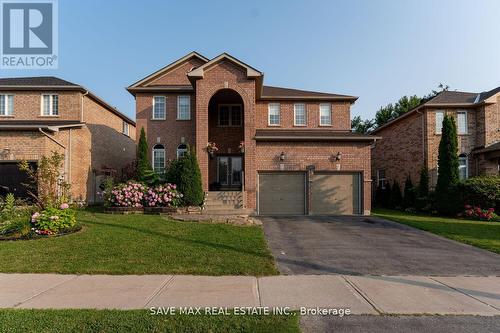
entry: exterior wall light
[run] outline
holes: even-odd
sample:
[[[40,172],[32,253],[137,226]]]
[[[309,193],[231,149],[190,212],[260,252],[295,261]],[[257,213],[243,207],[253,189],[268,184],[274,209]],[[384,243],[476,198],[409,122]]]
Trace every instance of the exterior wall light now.
[[[282,151],[279,157],[279,160],[282,162],[286,161],[285,160],[285,153],[283,152]]]
[[[337,154],[333,156],[334,161],[340,161],[342,157],[342,153],[340,152],[337,153]]]

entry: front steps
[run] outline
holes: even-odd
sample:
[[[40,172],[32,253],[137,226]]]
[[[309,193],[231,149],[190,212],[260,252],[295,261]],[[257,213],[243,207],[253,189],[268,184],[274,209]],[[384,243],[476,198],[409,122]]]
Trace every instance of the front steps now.
[[[209,191],[206,196],[204,208],[202,214],[207,215],[248,215],[250,212],[250,210],[244,208],[244,195],[242,191]]]

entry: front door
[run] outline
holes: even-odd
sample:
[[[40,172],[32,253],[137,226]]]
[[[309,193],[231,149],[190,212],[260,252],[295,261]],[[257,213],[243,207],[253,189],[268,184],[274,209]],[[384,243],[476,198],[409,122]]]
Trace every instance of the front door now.
[[[242,180],[242,157],[238,156],[218,156],[218,181],[222,190],[241,190]]]

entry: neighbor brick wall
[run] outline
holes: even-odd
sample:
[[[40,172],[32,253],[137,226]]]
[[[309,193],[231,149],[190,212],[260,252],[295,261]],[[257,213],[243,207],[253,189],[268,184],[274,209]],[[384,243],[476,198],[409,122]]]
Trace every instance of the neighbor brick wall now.
[[[425,160],[422,132],[423,130],[422,124],[423,114],[415,113],[381,130],[374,135],[383,137],[377,140],[371,152],[372,170],[372,178],[376,180],[378,170],[385,170],[386,179],[392,184],[395,179],[402,187],[409,173],[414,184],[418,182],[420,170],[424,166]]]
[[[323,102],[317,101],[313,102],[309,101],[257,101],[256,106],[256,128],[319,128],[349,131],[351,129],[350,116],[350,102]],[[279,103],[281,112],[281,124],[278,126],[268,126],[268,103]],[[332,122],[332,126],[319,126],[319,105],[322,103],[331,103]],[[294,126],[294,103],[301,103],[306,105],[307,126]]]
[[[282,152],[285,152],[284,171],[306,171],[306,167],[311,165],[315,167],[315,171],[354,171],[362,173],[363,187],[363,210],[365,214],[369,214],[371,209],[371,176],[370,143],[362,142],[357,143],[345,142],[266,142],[258,142],[256,148],[256,171],[281,171],[279,157]],[[341,152],[342,156],[340,161],[334,161],[331,157],[339,152]],[[254,205],[249,208],[256,208]]]
[[[14,113],[12,117],[8,116],[0,116],[0,121],[11,120],[80,120],[81,100],[81,93],[76,91],[50,91],[45,92],[39,91],[15,91],[13,92],[4,92],[6,93],[14,95]],[[42,94],[57,94],[59,103],[58,110],[59,116],[42,116]]]

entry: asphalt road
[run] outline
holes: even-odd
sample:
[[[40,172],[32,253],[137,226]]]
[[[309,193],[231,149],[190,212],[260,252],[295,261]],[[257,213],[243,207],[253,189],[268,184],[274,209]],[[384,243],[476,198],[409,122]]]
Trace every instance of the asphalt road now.
[[[314,316],[307,316],[301,317],[300,324],[303,333],[320,333],[324,332],[343,333],[363,333],[367,332],[374,333],[419,333],[423,332],[428,333],[495,333],[500,332],[500,316],[487,317],[473,316],[370,316],[365,316],[326,317]]]

